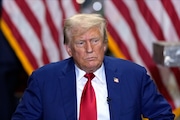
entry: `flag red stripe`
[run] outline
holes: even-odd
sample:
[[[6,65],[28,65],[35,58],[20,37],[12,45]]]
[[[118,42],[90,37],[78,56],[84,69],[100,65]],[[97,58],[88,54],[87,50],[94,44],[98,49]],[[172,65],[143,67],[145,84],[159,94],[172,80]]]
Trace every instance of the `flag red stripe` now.
[[[80,6],[79,3],[78,5],[76,1],[78,0],[72,0],[74,6],[77,12],[80,12]]]
[[[19,44],[20,44],[21,48],[23,51],[27,56],[26,56],[30,62],[32,66],[34,69],[38,68],[38,65],[35,58],[34,57],[34,56],[27,45],[24,41],[24,40],[21,35],[18,31],[16,27],[12,22],[5,10],[2,8],[2,12],[3,10],[2,15],[3,19],[4,19],[11,30],[12,33],[16,39]]]
[[[172,24],[173,24],[177,34],[180,39],[180,21],[177,14],[176,13],[176,12],[170,0],[161,0],[161,1],[163,5],[166,10],[167,14],[168,13],[170,20],[171,18]]]
[[[46,18],[47,24],[49,28],[51,33],[56,46],[57,46],[58,50],[59,50],[60,58],[58,59],[62,59],[62,54],[60,50],[59,35],[59,33],[55,26],[51,16],[49,12],[47,6],[47,2],[46,4],[45,0],[43,0],[44,5],[46,9],[45,8],[46,12],[45,16]]]
[[[124,1],[121,1],[113,0],[114,4],[117,8],[122,14],[123,16],[126,20],[130,27],[132,31],[133,36],[134,35],[137,45],[138,51],[142,59],[149,69],[150,72],[152,76],[156,81],[157,86],[160,88],[161,89],[159,89],[164,96],[170,101],[172,101],[172,100],[169,94],[166,89],[166,88],[162,82],[162,79],[159,72],[158,68],[157,68],[155,63],[153,62],[152,58],[149,53],[148,53],[146,49],[139,38],[139,37],[136,31],[135,25],[132,19],[129,11],[127,7],[123,2]],[[120,7],[117,5],[121,5],[121,7]]]
[[[33,28],[38,37],[40,42],[42,46],[42,56],[44,64],[46,64],[50,62],[47,56],[43,43],[41,35],[42,35],[41,32],[41,28],[40,24],[36,18],[33,13],[30,9],[26,2],[24,1],[17,0],[16,2],[19,7],[24,14],[24,15],[29,22]]]

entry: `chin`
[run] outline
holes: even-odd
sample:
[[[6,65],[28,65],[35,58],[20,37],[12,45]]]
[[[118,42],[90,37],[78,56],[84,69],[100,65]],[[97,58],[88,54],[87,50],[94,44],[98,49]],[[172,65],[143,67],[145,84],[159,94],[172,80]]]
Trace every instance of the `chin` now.
[[[91,68],[89,69],[93,71],[93,72],[97,70],[100,66],[99,64],[94,64],[92,65],[88,65],[87,68]]]

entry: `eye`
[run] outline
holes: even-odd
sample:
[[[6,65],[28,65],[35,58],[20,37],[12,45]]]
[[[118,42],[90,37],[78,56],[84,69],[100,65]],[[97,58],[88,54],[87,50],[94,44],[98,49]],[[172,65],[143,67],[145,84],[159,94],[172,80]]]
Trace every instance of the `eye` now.
[[[76,44],[76,46],[81,47],[86,43],[83,41],[78,41],[74,44]]]
[[[95,38],[90,41],[92,42],[90,43],[95,44],[99,43],[99,38]]]

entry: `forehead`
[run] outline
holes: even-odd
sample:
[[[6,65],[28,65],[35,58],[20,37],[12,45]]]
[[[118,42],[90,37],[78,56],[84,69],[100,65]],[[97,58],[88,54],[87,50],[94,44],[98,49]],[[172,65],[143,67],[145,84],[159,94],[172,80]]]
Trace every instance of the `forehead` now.
[[[97,37],[101,36],[100,29],[96,27],[92,27],[94,28],[91,28],[85,31],[81,31],[79,34],[75,34],[74,37],[74,38],[85,37]]]

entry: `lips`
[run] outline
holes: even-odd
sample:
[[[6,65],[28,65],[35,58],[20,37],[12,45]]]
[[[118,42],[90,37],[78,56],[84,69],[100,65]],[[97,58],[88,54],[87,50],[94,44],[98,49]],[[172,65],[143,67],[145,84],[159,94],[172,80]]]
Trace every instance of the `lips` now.
[[[95,57],[89,57],[85,59],[89,61],[93,61],[97,58]]]

